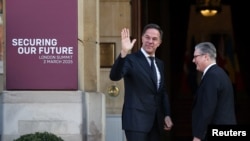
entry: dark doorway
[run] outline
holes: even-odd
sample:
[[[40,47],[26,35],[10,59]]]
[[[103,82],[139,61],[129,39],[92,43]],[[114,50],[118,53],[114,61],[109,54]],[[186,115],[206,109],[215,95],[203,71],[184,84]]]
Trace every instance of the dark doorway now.
[[[191,129],[191,115],[193,95],[192,94],[186,94],[185,91],[180,91],[184,88],[191,89],[191,93],[197,88],[195,82],[184,82],[183,84],[189,83],[193,85],[182,85],[183,75],[184,72],[183,67],[186,61],[190,63],[190,68],[195,70],[190,62],[191,60],[186,60],[185,55],[186,44],[190,5],[195,4],[195,0],[177,1],[179,0],[131,0],[132,8],[132,33],[134,37],[140,39],[142,27],[149,23],[155,23],[161,26],[164,32],[163,41],[162,45],[157,51],[156,56],[165,61],[166,67],[166,77],[168,90],[171,100],[172,116],[174,123],[174,129],[168,134],[166,138],[169,138],[173,141],[186,141],[191,140],[192,136]],[[231,5],[232,21],[234,33],[233,37],[235,41],[235,51],[237,52],[240,71],[242,91],[235,91],[236,99],[236,109],[237,119],[239,124],[250,124],[250,115],[248,111],[250,107],[250,80],[249,69],[247,59],[248,54],[247,49],[249,46],[247,39],[247,31],[249,31],[249,22],[243,17],[248,17],[247,6],[238,1],[228,0],[222,0],[222,4]],[[194,73],[189,75],[190,78],[194,78],[198,74]],[[140,41],[134,49],[137,50],[140,46]]]

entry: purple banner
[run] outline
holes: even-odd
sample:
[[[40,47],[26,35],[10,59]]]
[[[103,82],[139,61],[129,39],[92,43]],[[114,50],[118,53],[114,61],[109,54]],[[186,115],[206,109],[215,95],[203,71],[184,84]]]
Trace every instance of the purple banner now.
[[[78,72],[77,68],[78,63],[77,40],[77,0],[6,0],[6,89],[9,90],[78,90]]]

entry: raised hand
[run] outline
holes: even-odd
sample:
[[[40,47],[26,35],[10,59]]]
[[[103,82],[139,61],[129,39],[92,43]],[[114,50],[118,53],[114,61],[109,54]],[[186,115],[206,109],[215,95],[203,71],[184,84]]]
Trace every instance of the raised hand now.
[[[121,56],[124,57],[128,54],[133,47],[135,42],[136,42],[136,39],[133,39],[131,42],[129,29],[125,28],[123,28],[121,32],[121,45],[122,47],[121,52]]]

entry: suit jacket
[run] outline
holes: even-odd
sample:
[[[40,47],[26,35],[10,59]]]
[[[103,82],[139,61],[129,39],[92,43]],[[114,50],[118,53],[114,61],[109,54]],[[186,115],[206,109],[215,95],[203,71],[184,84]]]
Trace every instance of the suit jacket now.
[[[124,79],[125,91],[124,101],[122,113],[122,128],[125,130],[137,131],[148,132],[152,127],[156,118],[158,122],[161,129],[163,129],[164,121],[163,117],[170,114],[170,110],[168,97],[165,86],[164,81],[164,63],[160,60],[156,58],[156,63],[161,75],[161,81],[158,90],[152,78],[150,66],[146,58],[140,49],[138,52],[127,55],[125,58],[120,58],[120,54],[113,65],[111,69],[110,76],[110,80],[117,81],[123,78]]]
[[[208,125],[225,125],[229,124],[231,125],[236,124],[236,121],[234,105],[234,92],[233,88],[232,83],[227,74],[224,70],[217,65],[212,65],[207,71],[203,77],[197,90],[194,100],[192,115],[192,124],[193,136],[195,136],[201,139],[205,139],[206,132]]]

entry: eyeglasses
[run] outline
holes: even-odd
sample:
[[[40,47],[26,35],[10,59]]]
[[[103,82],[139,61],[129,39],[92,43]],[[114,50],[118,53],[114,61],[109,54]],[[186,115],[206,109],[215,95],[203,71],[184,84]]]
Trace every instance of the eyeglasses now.
[[[204,54],[200,54],[198,55],[194,55],[193,57],[194,59],[199,56],[206,55]]]

